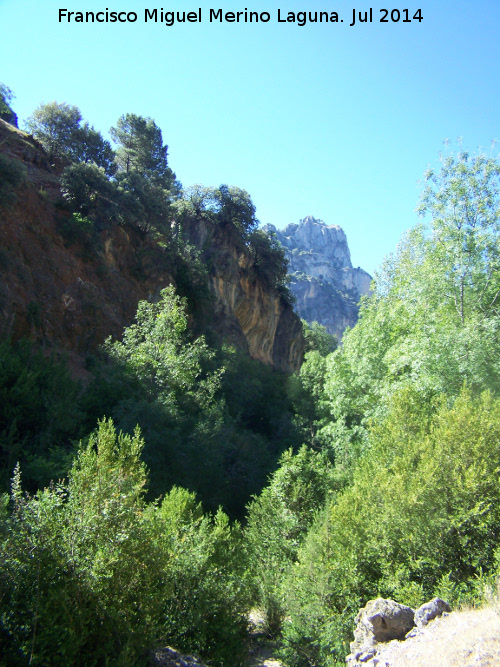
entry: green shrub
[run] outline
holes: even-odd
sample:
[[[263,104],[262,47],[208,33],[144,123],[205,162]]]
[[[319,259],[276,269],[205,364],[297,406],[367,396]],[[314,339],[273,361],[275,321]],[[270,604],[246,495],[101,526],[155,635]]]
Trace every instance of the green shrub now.
[[[338,647],[349,640],[348,624],[345,634],[329,634],[332,627],[341,627],[339,617],[352,621],[358,608],[374,597],[391,597],[403,603],[417,605],[439,593],[453,592],[453,600],[463,601],[477,595],[479,589],[489,586],[497,570],[495,555],[500,534],[500,489],[498,483],[500,464],[500,402],[487,393],[476,399],[465,389],[450,407],[443,400],[430,405],[415,388],[408,387],[393,397],[388,415],[380,425],[372,427],[370,438],[371,447],[356,469],[352,486],[343,493],[322,520],[318,521],[310,532],[299,555],[299,565],[294,568],[286,585],[290,593],[286,608],[291,620],[284,628],[285,651],[292,652],[298,645],[321,664],[330,665],[332,660],[344,658]]]
[[[242,649],[247,607],[240,534],[221,511],[214,517],[204,516],[192,493],[174,488],[161,503],[145,504],[146,467],[139,458],[144,444],[138,429],[132,437],[116,432],[110,420],[101,422],[98,429],[81,448],[71,470],[68,483],[59,483],[29,496],[22,493],[19,467],[13,477],[10,514],[4,497],[1,505],[0,542],[0,654],[4,665],[146,665],[149,649],[164,643],[174,644],[187,651],[197,651],[214,665],[229,666]]]
[[[155,540],[167,557],[164,570],[164,585],[167,591],[162,612],[163,631],[171,644],[188,651],[192,651],[210,658],[211,664],[231,667],[242,657],[246,632],[249,597],[245,576],[245,562],[243,556],[240,530],[238,525],[231,526],[226,515],[219,510],[214,516],[203,516],[201,506],[196,503],[194,495],[182,489],[174,487],[150,517],[155,528]]]
[[[20,341],[14,345],[7,342],[0,343],[0,482],[2,490],[7,491],[11,474],[17,460],[21,462],[26,488],[31,492],[55,479],[65,476],[69,470],[74,452],[73,441],[83,435],[84,416],[79,405],[80,395],[80,385],[72,380],[66,366],[34,350],[32,344],[27,341]],[[34,325],[39,324],[41,315],[39,303],[31,303],[28,309],[28,316]]]
[[[151,496],[155,497],[177,484],[195,491],[212,512],[221,506],[234,518],[241,518],[250,496],[260,491],[284,448],[298,445],[297,432],[292,422],[291,404],[285,392],[286,376],[271,369],[232,348],[217,350],[208,346],[203,336],[195,338],[188,329],[187,300],[178,296],[172,286],[161,292],[159,303],[140,302],[137,314],[137,323],[125,329],[123,341],[108,341],[105,347],[107,360],[95,366],[95,380],[89,387],[84,401],[90,424],[105,415],[112,416],[119,427],[130,434],[138,423],[146,442],[144,458],[151,471]]]
[[[248,519],[245,534],[253,578],[255,601],[264,613],[267,629],[273,635],[280,631],[286,611],[284,582],[289,569],[295,563],[300,546],[317,513],[333,496],[335,488],[334,472],[326,456],[303,446],[296,455],[291,449],[281,456],[279,469],[272,475],[269,484],[258,497],[254,498],[248,507]]]

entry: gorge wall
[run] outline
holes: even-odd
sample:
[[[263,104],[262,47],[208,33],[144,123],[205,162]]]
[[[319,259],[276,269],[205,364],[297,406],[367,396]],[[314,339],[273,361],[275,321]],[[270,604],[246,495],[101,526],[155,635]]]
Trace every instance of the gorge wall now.
[[[24,167],[26,176],[14,192],[15,202],[0,202],[0,337],[15,339],[27,337],[45,346],[66,349],[82,356],[94,350],[109,336],[120,337],[124,328],[133,321],[139,299],[155,300],[162,288],[172,283],[177,285],[183,272],[172,255],[149,235],[134,227],[111,224],[90,238],[88,233],[72,226],[69,212],[58,206],[61,196],[59,185],[60,165],[51,163],[40,145],[28,135],[0,119],[0,154]],[[208,238],[204,229],[196,229],[196,220],[190,231],[192,242],[198,238],[202,261],[206,262],[203,316],[215,333],[248,351],[252,357],[286,372],[297,370],[302,362],[304,344],[300,320],[288,303],[262,281],[254,269],[251,256],[235,242],[231,235],[219,229]],[[193,311],[191,319],[194,328],[200,332],[204,329],[196,320],[198,313]]]
[[[252,357],[287,372],[299,369],[303,359],[304,341],[300,319],[290,304],[258,274],[252,254],[242,247],[241,242],[230,228],[215,227],[199,219],[194,218],[184,222],[185,239],[197,249],[203,262],[209,267],[209,289],[215,298],[211,314],[213,325],[223,338],[247,349]]]
[[[316,321],[325,326],[329,333],[336,335],[339,342],[346,327],[352,327],[357,322],[360,296],[369,294],[372,277],[361,268],[353,268],[346,236],[342,228],[337,225],[328,225],[312,216],[308,216],[296,224],[290,224],[280,231],[272,225],[266,225],[267,232],[275,233],[286,252],[289,262],[289,272],[292,278],[291,290],[297,299],[296,309],[301,318],[309,322]]]

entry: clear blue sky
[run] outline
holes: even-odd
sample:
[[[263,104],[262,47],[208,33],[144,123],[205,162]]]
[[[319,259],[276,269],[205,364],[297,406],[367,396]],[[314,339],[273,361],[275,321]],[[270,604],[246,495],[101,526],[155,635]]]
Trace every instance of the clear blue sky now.
[[[17,94],[12,106],[23,121],[40,102],[58,101],[78,105],[86,119],[105,134],[123,112],[133,112],[155,118],[169,147],[170,164],[184,185],[229,183],[246,189],[252,196],[260,221],[282,227],[309,214],[345,228],[354,264],[373,272],[387,253],[393,251],[402,232],[418,221],[414,212],[420,188],[418,183],[428,164],[435,164],[444,139],[462,136],[465,147],[490,149],[492,139],[500,139],[500,0],[437,0],[373,5],[373,23],[350,25],[354,9],[365,12],[369,6],[343,0],[259,1],[246,3],[182,2],[163,3],[164,11],[202,11],[202,22],[167,26],[144,21],[144,8],[161,10],[162,5],[131,0],[78,3],[74,0],[0,0],[0,79]],[[91,24],[57,22],[60,7],[72,11],[136,11],[137,23]],[[209,23],[209,10],[270,12],[269,23]],[[282,17],[298,11],[337,11],[344,23],[277,23],[278,7]],[[381,7],[409,9],[410,19],[420,7],[423,21],[379,23]]]

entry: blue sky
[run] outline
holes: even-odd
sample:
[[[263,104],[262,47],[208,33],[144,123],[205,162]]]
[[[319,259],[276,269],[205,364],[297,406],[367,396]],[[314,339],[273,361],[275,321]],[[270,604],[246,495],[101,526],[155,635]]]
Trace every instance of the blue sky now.
[[[170,165],[185,186],[230,184],[245,188],[253,198],[260,221],[282,227],[310,214],[330,224],[341,224],[348,237],[353,263],[373,273],[386,254],[393,251],[402,232],[418,221],[414,212],[420,189],[419,181],[428,165],[436,163],[444,139],[462,137],[466,148],[490,150],[492,140],[500,138],[500,0],[441,0],[372,4],[374,22],[349,26],[354,12],[369,10],[370,6],[341,0],[264,1],[218,4],[214,0],[152,4],[135,0],[80,3],[70,0],[0,0],[0,79],[17,94],[12,106],[23,121],[40,102],[66,102],[79,106],[85,119],[105,134],[122,113],[132,112],[155,118],[169,147]],[[57,21],[60,7],[72,11],[135,11],[139,17],[136,23],[80,24]],[[167,26],[144,21],[144,8],[171,11],[202,11],[202,22]],[[209,10],[270,12],[269,23],[209,23]],[[336,11],[344,23],[277,23],[278,8],[283,16],[301,11]],[[383,8],[408,8],[410,19],[419,8],[423,21],[379,23]]]

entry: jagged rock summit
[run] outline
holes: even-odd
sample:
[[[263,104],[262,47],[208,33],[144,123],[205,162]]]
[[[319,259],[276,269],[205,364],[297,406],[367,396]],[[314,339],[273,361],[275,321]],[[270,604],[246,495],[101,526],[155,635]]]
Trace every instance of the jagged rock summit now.
[[[361,296],[369,294],[372,277],[362,268],[353,268],[346,235],[339,225],[328,225],[323,221],[308,215],[297,224],[293,222],[280,231],[272,225],[266,225],[267,232],[275,234],[285,250],[289,261],[289,271],[292,277],[291,289],[297,300],[296,309],[301,317],[309,322],[316,321],[323,325],[340,340],[343,332],[347,326],[353,327],[357,320]]]

